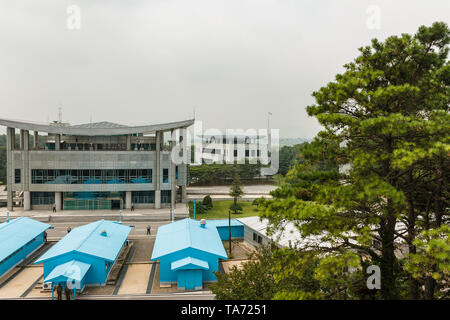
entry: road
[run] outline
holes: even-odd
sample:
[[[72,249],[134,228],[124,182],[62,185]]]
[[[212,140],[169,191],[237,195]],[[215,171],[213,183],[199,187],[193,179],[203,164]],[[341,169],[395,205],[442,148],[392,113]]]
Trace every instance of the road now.
[[[133,239],[133,236],[146,236],[147,230],[147,226],[150,225],[151,229],[151,237],[155,237],[158,227],[170,223],[170,221],[164,221],[158,222],[152,221],[148,222],[144,221],[137,221],[135,222],[123,222],[123,225],[134,226],[131,231],[129,236]],[[50,224],[55,228],[47,231],[47,236],[49,240],[59,239],[65,236],[67,233],[68,226],[69,227],[73,228],[87,224],[86,222],[51,222]]]

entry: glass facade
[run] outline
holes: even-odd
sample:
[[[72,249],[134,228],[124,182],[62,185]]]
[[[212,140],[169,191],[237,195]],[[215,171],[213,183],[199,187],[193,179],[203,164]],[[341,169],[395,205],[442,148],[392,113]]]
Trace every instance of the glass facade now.
[[[161,203],[171,203],[171,190],[161,190]]]
[[[53,192],[31,192],[31,204],[34,205],[45,205],[54,204],[55,202],[55,193]]]
[[[21,169],[15,169],[15,176],[14,183],[17,184],[21,183]]]
[[[154,191],[134,191],[136,192],[132,192],[132,202],[137,204],[148,203],[154,203],[155,201],[155,195]]]
[[[169,169],[163,169],[163,183],[168,183],[169,177]]]
[[[98,170],[78,169],[74,170],[66,169],[31,169],[32,176],[31,183],[34,184],[100,184],[143,183],[152,183],[152,169],[104,169]]]

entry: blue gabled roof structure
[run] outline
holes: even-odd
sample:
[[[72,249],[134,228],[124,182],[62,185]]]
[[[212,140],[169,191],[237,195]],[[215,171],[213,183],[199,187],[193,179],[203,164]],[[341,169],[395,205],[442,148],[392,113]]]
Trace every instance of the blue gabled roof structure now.
[[[209,265],[206,261],[198,259],[191,257],[188,257],[175,261],[171,263],[171,270],[188,269],[203,269],[207,270],[209,269]]]
[[[227,259],[227,255],[218,232],[216,226],[207,224],[204,228],[200,226],[200,222],[187,218],[160,227],[159,226],[151,260],[156,260],[163,256],[188,248],[192,248],[216,255],[221,258]]]
[[[72,260],[57,266],[44,278],[44,282],[65,280],[69,279],[73,280],[80,281],[84,278],[87,272],[91,268],[91,264],[84,263],[76,260]]]
[[[17,250],[22,247],[42,233],[48,229],[53,227],[51,225],[34,220],[27,217],[20,217],[13,220],[6,222],[0,224],[0,261],[5,259]]]
[[[41,263],[47,260],[72,252],[78,252],[93,256],[99,257],[112,262],[116,259],[132,228],[114,221],[100,220],[89,224],[75,228],[37,260],[35,264]],[[107,234],[102,234],[104,230]]]

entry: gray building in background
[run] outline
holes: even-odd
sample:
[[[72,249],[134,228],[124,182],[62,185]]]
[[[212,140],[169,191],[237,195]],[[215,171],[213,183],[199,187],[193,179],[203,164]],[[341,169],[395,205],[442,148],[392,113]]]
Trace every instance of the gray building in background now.
[[[175,165],[171,160],[171,151],[176,143],[165,137],[174,133],[180,143],[186,138],[186,129],[193,124],[195,120],[191,120],[144,126],[128,126],[107,122],[103,122],[75,125],[59,122],[47,124],[0,119],[0,125],[7,127],[7,204],[9,211],[15,206],[23,206],[24,210],[39,209],[50,209],[55,206],[56,210],[108,209],[121,208],[148,208],[175,207],[176,202],[185,201],[188,168],[186,163]],[[39,132],[45,134],[45,143],[38,143]],[[19,133],[19,144],[16,143],[16,133]],[[181,148],[181,153],[187,152],[186,148]]]

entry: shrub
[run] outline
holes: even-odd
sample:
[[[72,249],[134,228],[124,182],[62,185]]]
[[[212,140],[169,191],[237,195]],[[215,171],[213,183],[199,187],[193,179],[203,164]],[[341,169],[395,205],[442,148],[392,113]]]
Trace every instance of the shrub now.
[[[233,213],[238,213],[236,214],[242,213],[243,207],[238,204],[233,204],[235,203],[231,204],[229,208]]]
[[[205,206],[208,210],[212,208],[213,207],[213,203],[211,197],[208,195],[204,197],[202,202],[203,206]]]

